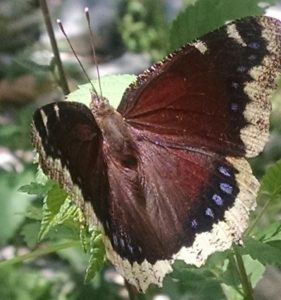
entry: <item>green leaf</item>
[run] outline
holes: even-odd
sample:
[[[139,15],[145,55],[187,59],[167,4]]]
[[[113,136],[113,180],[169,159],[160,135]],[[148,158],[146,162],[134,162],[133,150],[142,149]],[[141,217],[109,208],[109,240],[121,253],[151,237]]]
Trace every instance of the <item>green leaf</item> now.
[[[258,231],[255,237],[262,242],[268,242],[277,240],[281,240],[281,224],[280,222],[276,222],[272,224],[271,224],[263,229]]]
[[[42,196],[46,194],[53,186],[55,184],[51,181],[49,181],[45,184],[41,184],[36,182],[31,182],[30,184],[22,186],[19,189],[20,192],[23,192],[32,195],[38,195]]]
[[[33,220],[41,221],[42,219],[42,208],[34,205],[30,205],[26,211],[25,216],[30,219]]]
[[[269,168],[268,169],[262,179],[261,183],[260,192],[265,193],[270,196],[272,200],[276,199],[276,196],[281,193],[281,159]]]
[[[219,282],[216,277],[211,271],[204,267],[200,268],[191,267],[180,261],[178,261],[173,265],[174,271],[169,275],[165,277],[163,291],[169,295],[170,295],[172,299],[190,299],[199,300],[210,299],[210,295],[212,295],[212,299],[225,299]],[[174,286],[176,281],[176,287]],[[171,278],[173,279],[171,282]]]
[[[274,242],[267,243],[263,243],[259,241],[252,238],[247,238],[245,242],[244,247],[241,251],[241,253],[248,254],[254,259],[258,260],[258,261],[264,265],[270,264],[275,265],[280,265],[281,263],[280,259],[281,257],[281,249],[275,246],[274,247]],[[278,243],[276,244],[275,245],[278,245]]]
[[[121,100],[123,94],[125,90],[137,77],[133,75],[112,75],[110,76],[106,76],[101,78],[101,84],[103,96],[108,99],[111,105],[116,108],[119,104]],[[92,88],[89,82],[88,84],[80,85],[77,90],[69,94],[67,97],[67,100],[80,102],[88,106],[91,100],[91,92]],[[98,91],[98,81],[94,79],[93,84]]]
[[[40,228],[40,222],[32,222],[34,223],[29,223],[24,225],[21,231],[21,235],[22,235],[24,240],[29,248],[33,248],[38,242],[38,236]]]
[[[66,209],[65,205],[63,208],[63,204],[65,203],[67,197],[67,193],[61,189],[58,185],[54,185],[49,191],[46,198],[44,200],[43,211],[43,215],[39,236],[39,240],[43,239],[52,227],[58,224],[58,219],[57,215],[58,215],[62,207],[64,212]],[[68,208],[69,203],[65,204]]]
[[[91,254],[86,272],[84,281],[87,283],[93,278],[94,278],[97,272],[102,269],[103,266],[105,261],[105,250],[102,238],[102,234],[98,231],[94,231],[92,235],[91,242]]]
[[[23,185],[24,183],[32,181],[34,179],[33,172],[32,168],[26,167],[24,171],[20,173],[0,171],[0,199],[1,197],[0,206],[0,228],[3,228],[0,231],[0,245],[5,244],[7,240],[11,238],[18,228],[18,227],[22,222],[25,216],[25,212],[30,203],[34,197],[23,193],[18,192],[19,187]]]
[[[170,41],[171,49],[175,49],[178,48],[187,42],[189,42],[221,26],[227,21],[249,16],[260,15],[264,13],[264,9],[259,6],[260,0],[235,0],[237,1],[229,0],[198,0],[193,6],[189,6],[181,13],[178,16],[173,23],[170,33]],[[269,4],[273,4],[277,2],[277,0],[265,1]]]
[[[265,269],[265,268],[264,264],[248,255],[244,255],[243,258],[245,268],[249,279],[253,288],[254,288],[259,281],[262,277],[264,273]]]
[[[49,181],[53,182],[46,176],[48,175],[45,175],[41,167],[39,165],[37,170],[36,177],[36,182],[39,184],[47,184],[48,182]]]

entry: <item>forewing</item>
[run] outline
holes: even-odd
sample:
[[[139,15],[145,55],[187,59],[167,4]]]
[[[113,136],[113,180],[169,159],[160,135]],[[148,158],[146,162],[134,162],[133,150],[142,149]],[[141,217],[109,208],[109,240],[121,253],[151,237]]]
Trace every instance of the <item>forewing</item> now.
[[[182,148],[198,148],[230,155],[241,155],[254,156],[261,151],[267,139],[269,123],[270,105],[268,98],[276,86],[275,81],[281,70],[281,26],[279,21],[268,17],[250,17],[230,23],[175,52],[161,62],[154,65],[148,70],[139,76],[136,82],[125,93],[118,109],[129,124],[139,129],[160,134],[157,142],[167,146],[171,145]]]
[[[66,190],[83,210],[87,217],[88,223],[95,223],[95,215],[93,212],[93,205],[96,214],[100,220],[105,212],[104,205],[108,195],[108,190],[107,173],[102,154],[102,138],[101,133],[90,110],[83,103],[63,102],[49,104],[37,110],[34,115],[32,127],[32,142],[39,154],[39,162],[45,173],[52,179],[60,183],[62,187]]]

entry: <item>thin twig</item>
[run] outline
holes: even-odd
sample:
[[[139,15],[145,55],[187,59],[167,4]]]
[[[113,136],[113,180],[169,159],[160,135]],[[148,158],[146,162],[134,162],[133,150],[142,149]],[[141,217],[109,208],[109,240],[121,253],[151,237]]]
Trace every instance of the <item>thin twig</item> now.
[[[44,19],[51,45],[52,49],[54,55],[58,70],[60,80],[60,84],[62,88],[65,95],[69,94],[70,90],[69,89],[64,71],[59,52],[52,24],[48,7],[46,1],[47,0],[40,0],[40,4]]]
[[[82,245],[80,241],[71,241],[69,242],[65,242],[65,243],[49,245],[46,247],[35,250],[23,255],[14,257],[14,258],[7,260],[0,261],[0,268],[23,262],[27,260],[34,259],[40,256],[46,255],[61,250],[73,247],[77,247]]]

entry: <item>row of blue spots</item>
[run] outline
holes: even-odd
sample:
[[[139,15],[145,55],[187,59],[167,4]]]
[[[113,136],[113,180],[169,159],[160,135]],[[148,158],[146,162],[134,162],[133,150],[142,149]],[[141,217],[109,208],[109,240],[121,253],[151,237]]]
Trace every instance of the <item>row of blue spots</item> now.
[[[226,194],[231,195],[233,191],[233,188],[229,183],[221,182],[219,186],[221,191],[225,193]],[[212,199],[215,203],[218,206],[222,206],[224,202],[223,198],[219,195],[215,193],[215,194],[212,195]],[[223,175],[226,177],[231,177],[231,173],[229,169],[227,167],[223,166],[219,166],[218,171]],[[212,218],[214,218],[214,214],[213,210],[209,207],[207,207],[205,211],[205,215],[208,216]],[[199,226],[197,219],[193,219],[191,222],[191,226],[194,230],[195,229]]]
[[[258,42],[254,41],[248,44],[248,47],[254,50],[258,50],[261,46],[262,45]],[[241,65],[237,67],[236,71],[239,73],[243,73],[247,71],[247,67],[245,65]],[[238,111],[238,107],[239,107],[237,103],[236,102],[232,102],[230,105],[230,109],[233,111]],[[259,57],[255,54],[251,53],[248,57],[248,60],[253,62]],[[233,88],[238,89],[239,85],[237,82],[232,82],[232,87],[235,87]]]

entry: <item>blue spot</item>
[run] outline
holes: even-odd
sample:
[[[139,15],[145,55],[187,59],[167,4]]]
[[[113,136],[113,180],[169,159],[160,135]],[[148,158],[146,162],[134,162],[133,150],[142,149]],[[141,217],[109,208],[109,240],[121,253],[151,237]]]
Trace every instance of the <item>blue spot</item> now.
[[[222,197],[216,194],[215,193],[212,197],[212,199],[218,206],[222,206],[223,204],[223,199],[221,198]]]
[[[227,183],[220,183],[220,189],[227,194],[232,194],[233,188],[232,186]]]
[[[118,240],[115,234],[113,234],[113,242],[114,246],[116,246],[117,248],[118,244]]]
[[[214,218],[214,214],[211,208],[207,208],[205,212],[206,215],[212,217],[210,218]]]
[[[230,106],[232,111],[237,111],[238,109],[238,104],[234,102],[230,104],[232,105]]]
[[[220,173],[228,177],[232,176],[231,175],[229,171],[230,170],[223,166],[220,166],[218,170],[219,170]]]
[[[244,66],[242,65],[238,67],[237,70],[237,71],[241,73],[245,72],[247,68]]]
[[[128,248],[130,253],[133,254],[134,252],[134,251],[131,245],[128,244]]]
[[[248,58],[248,60],[252,61],[255,60],[256,60],[257,56],[255,54],[251,54]]]
[[[198,223],[196,219],[193,219],[191,223],[191,227],[195,229],[196,228],[198,227]]]
[[[125,244],[124,239],[120,238],[121,247],[124,248],[125,246]]]
[[[256,42],[251,42],[251,44],[250,42],[248,46],[253,49],[259,49],[260,47],[260,43]]]

